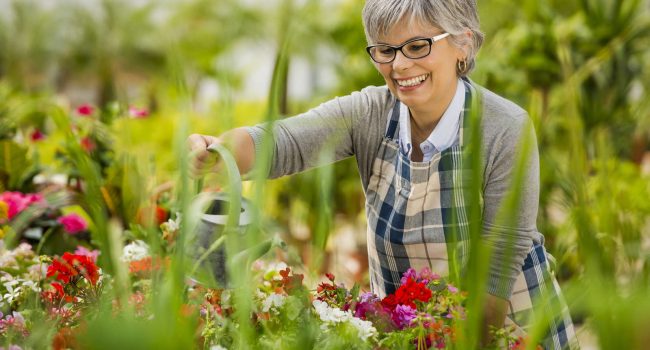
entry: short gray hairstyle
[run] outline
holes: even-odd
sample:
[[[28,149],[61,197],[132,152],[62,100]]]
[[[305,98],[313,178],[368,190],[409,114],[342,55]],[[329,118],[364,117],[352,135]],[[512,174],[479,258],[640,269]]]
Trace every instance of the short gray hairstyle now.
[[[366,0],[362,15],[366,37],[369,44],[373,44],[377,42],[380,36],[386,36],[393,27],[404,18],[424,24],[436,26],[451,34],[452,43],[458,47],[467,46],[467,64],[464,70],[457,66],[457,72],[460,77],[466,75],[475,67],[475,57],[483,42],[484,35],[479,28],[479,22],[476,0]],[[470,41],[464,33],[469,29],[472,33]]]

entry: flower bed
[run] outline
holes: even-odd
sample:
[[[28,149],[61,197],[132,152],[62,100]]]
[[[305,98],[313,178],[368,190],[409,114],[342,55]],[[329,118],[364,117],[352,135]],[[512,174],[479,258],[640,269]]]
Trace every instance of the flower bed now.
[[[253,263],[248,281],[255,283],[244,288],[227,289],[209,288],[188,277],[179,292],[181,313],[195,329],[194,341],[197,347],[214,349],[252,346],[264,348],[319,348],[402,349],[453,348],[463,336],[466,294],[440,276],[427,269],[418,272],[410,268],[401,279],[401,285],[394,293],[381,298],[369,292],[361,292],[358,284],[350,289],[336,282],[334,274],[325,274],[325,280],[312,289],[303,283],[304,276],[282,262],[266,262],[258,260]],[[133,319],[146,323],[156,319],[161,310],[153,306],[160,293],[153,286],[172,274],[173,249],[154,254],[148,244],[141,240],[131,239],[121,250],[118,267],[113,275],[104,272],[96,263],[101,252],[87,248],[89,242],[79,239],[83,243],[73,252],[65,252],[60,256],[36,255],[28,243],[22,243],[13,249],[6,249],[3,241],[0,250],[1,294],[0,307],[6,316],[0,320],[0,339],[15,348],[28,344],[34,332],[40,332],[35,320],[45,320],[49,326],[48,341],[53,348],[82,348],[90,345],[87,336],[88,329],[95,319],[124,317],[125,312]],[[31,206],[46,208],[50,206],[40,194],[0,193],[1,220],[5,231],[11,231],[10,221],[22,213],[27,213]],[[57,210],[50,210],[50,216],[57,217],[49,232],[62,231],[60,235],[77,235],[88,229],[88,223],[78,214],[63,214]],[[173,247],[181,228],[180,215],[159,225],[157,233],[163,246]],[[494,331],[494,341],[489,348],[523,349],[524,341],[511,335],[508,329]],[[125,278],[130,281],[120,297],[117,289]],[[246,327],[254,340],[242,340],[240,336]],[[103,314],[108,300],[111,312]],[[120,277],[119,264],[127,275]],[[41,244],[49,237],[41,235]]]
[[[254,265],[253,274],[258,280],[249,310],[258,346],[267,347],[291,348],[297,344],[308,344],[312,347],[329,349],[345,347],[375,349],[430,348],[443,349],[452,347],[457,341],[466,312],[463,306],[466,294],[437,275],[426,269],[418,273],[411,269],[402,277],[402,284],[395,293],[381,299],[369,292],[361,293],[358,286],[348,289],[336,283],[334,275],[326,274],[327,279],[312,290],[303,285],[303,275],[296,273],[284,263],[267,264],[258,260]],[[2,250],[3,309],[8,315],[0,321],[0,338],[18,348],[29,338],[33,323],[25,321],[23,314],[28,314],[32,320],[42,316],[54,325],[53,348],[82,348],[75,338],[86,331],[87,323],[97,316],[101,299],[114,281],[97,266],[93,252],[81,250],[78,254],[67,253],[52,259],[46,256],[36,257],[27,243],[14,250]],[[184,302],[185,316],[195,320],[198,347],[216,349],[238,347],[235,335],[241,325],[236,310],[240,296],[237,290],[208,288],[190,281],[186,286],[187,297]],[[124,248],[123,258],[129,262],[134,283],[126,307],[134,310],[134,317],[146,323],[156,316],[148,304],[154,293],[149,287],[154,273],[167,269],[169,265],[164,263],[151,263],[152,259],[145,244],[140,242]],[[507,330],[501,330],[495,339],[502,348],[515,349],[523,348],[523,340],[512,337]],[[126,306],[113,300],[112,307],[115,315]]]

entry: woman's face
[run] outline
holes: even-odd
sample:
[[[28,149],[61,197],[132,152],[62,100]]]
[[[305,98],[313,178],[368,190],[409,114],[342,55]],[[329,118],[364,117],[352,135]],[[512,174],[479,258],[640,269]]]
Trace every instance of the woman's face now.
[[[457,79],[456,67],[457,61],[465,58],[465,52],[451,44],[449,36],[432,44],[431,51],[428,56],[418,59],[410,59],[404,56],[401,51],[397,51],[393,62],[381,64],[375,62],[375,66],[384,78],[388,87],[397,98],[412,110],[425,111],[437,111],[441,108],[445,109],[455,91]],[[443,33],[441,29],[433,26],[420,24],[416,21],[401,20],[385,37],[380,37],[378,43],[398,46],[409,40],[416,38],[430,38]]]

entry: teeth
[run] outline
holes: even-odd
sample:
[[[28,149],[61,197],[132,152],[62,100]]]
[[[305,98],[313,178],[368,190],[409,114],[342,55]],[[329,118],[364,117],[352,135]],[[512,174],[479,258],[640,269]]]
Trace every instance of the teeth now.
[[[419,84],[423,81],[428,77],[428,74],[426,74],[406,80],[397,80],[398,85],[405,87],[409,87],[414,86]]]

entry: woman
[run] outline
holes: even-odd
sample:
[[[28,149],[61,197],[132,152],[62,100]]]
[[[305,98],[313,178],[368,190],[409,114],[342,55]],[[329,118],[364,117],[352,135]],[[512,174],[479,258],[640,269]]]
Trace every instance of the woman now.
[[[563,305],[561,316],[548,320],[548,333],[542,345],[550,350],[577,346],[571,320],[549,271],[542,236],[536,229],[539,183],[539,165],[534,133],[525,111],[511,102],[475,85],[465,77],[474,68],[475,56],[482,42],[475,0],[367,0],[362,13],[370,57],[387,86],[366,88],[347,96],[334,99],[301,115],[283,120],[273,126],[273,153],[269,174],[272,178],[299,172],[318,165],[319,151],[326,146],[333,147],[336,161],[352,155],[356,157],[366,197],[367,232],[371,289],[381,296],[394,291],[399,284],[401,274],[410,267],[418,269],[428,267],[439,273],[449,273],[451,266],[465,269],[469,247],[466,199],[459,190],[467,187],[468,164],[463,164],[462,152],[467,144],[465,138],[472,124],[470,109],[475,107],[480,117],[483,227],[482,243],[491,246],[492,256],[488,279],[484,327],[515,323],[522,332],[526,331],[533,303],[543,295]],[[220,136],[191,135],[188,140],[193,153],[192,168],[196,176],[214,167],[217,161],[205,150],[211,143],[226,143],[233,151],[241,172],[249,171],[262,150],[262,139],[270,130],[266,124],[250,128],[235,129]],[[497,213],[508,192],[518,154],[518,146],[523,138],[533,145],[519,191],[521,199],[516,218],[507,225],[497,221]]]

